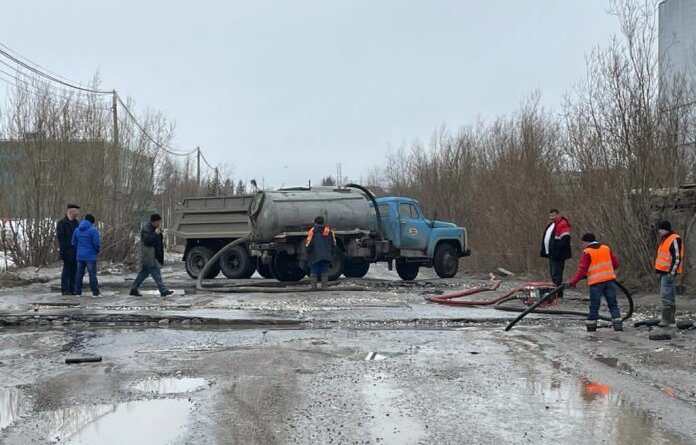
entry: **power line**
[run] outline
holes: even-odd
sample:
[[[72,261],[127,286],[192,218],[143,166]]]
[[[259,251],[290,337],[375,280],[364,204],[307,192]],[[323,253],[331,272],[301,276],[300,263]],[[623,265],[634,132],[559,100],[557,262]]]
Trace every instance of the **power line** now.
[[[215,166],[214,168],[207,160],[201,151],[200,153],[201,157],[206,165],[212,170],[215,170]]]
[[[133,122],[147,138],[159,148],[165,152],[174,156],[188,156],[194,153],[197,149],[184,153],[178,152],[168,149],[147,132],[143,125],[141,125],[139,121],[123,101],[117,93],[116,95],[117,100],[126,112]]]
[[[26,80],[19,78],[4,70],[0,69],[0,73],[8,77],[13,80],[9,80],[1,76],[0,79],[9,85],[18,88],[22,88],[14,82],[20,82],[20,83],[36,90],[36,91],[32,93],[38,96],[38,94],[47,91],[40,86]],[[73,105],[88,108],[93,108],[106,111],[110,110],[110,108],[99,106],[97,104],[91,105],[83,102],[78,99],[80,96],[63,95],[56,91],[49,91],[49,94],[54,97],[57,97],[66,101],[71,101]],[[63,92],[67,92],[67,90],[57,90]]]
[[[81,82],[77,82],[50,70],[29,59],[6,45],[0,42],[0,46],[14,55],[22,59],[26,62],[29,63],[35,67],[44,71],[54,76],[62,79],[68,82],[82,86]]]
[[[16,57],[11,54],[6,50],[0,49],[0,54],[6,58],[13,61],[17,64],[40,76],[74,89],[97,94],[112,94],[112,92],[83,87],[60,79],[52,75],[40,70]]]

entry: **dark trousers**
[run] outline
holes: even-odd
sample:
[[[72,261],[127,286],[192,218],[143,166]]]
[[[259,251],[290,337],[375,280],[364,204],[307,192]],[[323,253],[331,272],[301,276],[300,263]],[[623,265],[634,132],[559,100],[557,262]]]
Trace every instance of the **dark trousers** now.
[[[61,277],[61,292],[64,294],[70,294],[74,293],[75,289],[75,279],[77,271],[77,261],[73,258],[69,259],[63,259],[63,265]]]
[[[84,274],[86,268],[89,276],[89,282],[91,290],[94,295],[99,295],[99,292],[97,276],[97,261],[77,261],[77,270],[75,280],[75,294],[80,295],[82,292]]]
[[[594,321],[599,319],[599,310],[602,296],[606,297],[607,304],[612,318],[621,318],[620,311],[617,303],[616,292],[616,288],[614,280],[596,284],[590,286],[590,310],[588,320]]]
[[[150,267],[148,266],[142,265],[140,270],[138,274],[135,279],[131,288],[132,291],[137,291],[139,287],[142,283],[148,276],[152,276],[159,290],[160,294],[163,294],[168,291],[167,287],[163,283],[159,266],[154,266]]]
[[[326,260],[322,260],[312,265],[310,269],[310,275],[315,276],[320,276],[324,274],[327,274],[331,265],[332,264],[328,261]]]
[[[551,280],[556,286],[560,286],[563,282],[563,276],[564,270],[565,260],[560,260],[549,258],[549,265]],[[563,296],[563,292],[559,291],[556,295],[560,298]]]

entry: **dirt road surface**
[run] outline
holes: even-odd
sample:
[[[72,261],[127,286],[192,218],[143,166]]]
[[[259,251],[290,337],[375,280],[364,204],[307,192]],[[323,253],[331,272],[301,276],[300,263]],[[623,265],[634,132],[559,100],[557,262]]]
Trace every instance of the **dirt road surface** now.
[[[515,315],[489,308],[455,308],[428,303],[424,296],[484,284],[486,277],[471,275],[440,281],[423,273],[415,283],[401,283],[385,268],[374,267],[367,279],[343,282],[367,290],[276,294],[195,292],[191,281],[175,265],[165,269],[165,278],[178,294],[164,300],[151,290],[141,299],[127,296],[129,276],[118,272],[102,278],[104,298],[57,296],[54,278],[0,291],[0,444],[495,444],[696,444],[696,330],[674,331],[671,341],[650,341],[648,328],[636,329],[628,321],[624,333],[605,328],[586,333],[581,318],[534,315],[508,333],[502,328]],[[650,295],[638,295],[636,320],[652,315],[657,298]],[[587,305],[582,289],[570,292],[561,306],[580,309]],[[65,358],[101,356],[102,362],[66,365]],[[507,280],[500,289],[510,289],[520,284],[520,280]],[[694,303],[684,296],[684,308]]]

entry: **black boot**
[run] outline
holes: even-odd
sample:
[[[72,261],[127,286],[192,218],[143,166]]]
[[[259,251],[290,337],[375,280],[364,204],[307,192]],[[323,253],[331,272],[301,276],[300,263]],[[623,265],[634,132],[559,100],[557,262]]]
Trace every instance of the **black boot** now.
[[[613,320],[612,318],[612,323],[614,331],[623,331],[623,323],[621,318],[614,318]]]
[[[141,297],[142,297],[142,294],[136,289],[131,289],[129,293],[130,296]]]
[[[596,332],[597,328],[597,321],[595,320],[586,320],[586,330],[589,332]]]
[[[328,274],[322,274],[321,277],[321,289],[324,290],[328,289]]]

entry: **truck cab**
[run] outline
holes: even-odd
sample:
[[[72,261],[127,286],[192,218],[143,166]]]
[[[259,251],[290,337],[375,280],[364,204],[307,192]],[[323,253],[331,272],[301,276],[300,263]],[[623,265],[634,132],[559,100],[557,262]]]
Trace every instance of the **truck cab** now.
[[[383,238],[390,241],[393,248],[392,254],[396,260],[397,271],[403,279],[414,279],[421,266],[434,267],[437,274],[444,279],[454,276],[458,269],[458,258],[470,255],[467,243],[467,230],[453,223],[427,219],[418,201],[410,198],[400,197],[385,197],[376,199],[377,205],[382,223],[381,228]],[[373,230],[380,230],[375,217]]]

